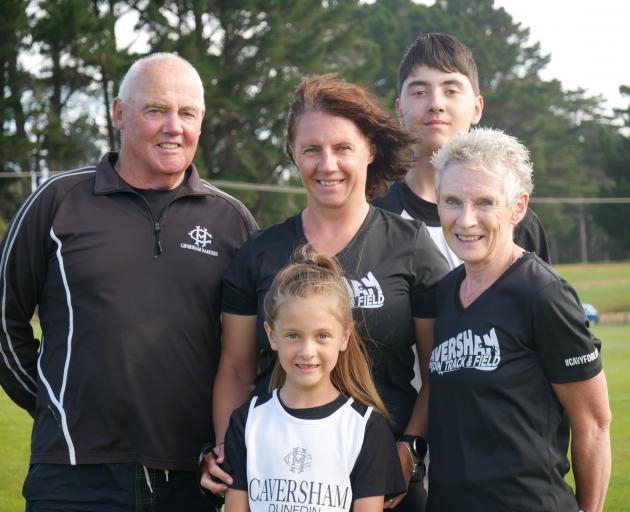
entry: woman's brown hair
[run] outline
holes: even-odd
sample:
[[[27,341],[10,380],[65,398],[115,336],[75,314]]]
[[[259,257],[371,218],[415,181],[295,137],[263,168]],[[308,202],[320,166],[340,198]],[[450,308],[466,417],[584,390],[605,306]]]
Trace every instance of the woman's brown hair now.
[[[346,82],[335,73],[306,77],[296,89],[290,105],[285,136],[285,152],[294,164],[293,145],[301,116],[310,112],[322,112],[352,120],[363,134],[376,147],[376,154],[373,162],[367,167],[366,198],[370,200],[385,192],[390,182],[400,180],[405,176],[413,157],[411,145],[415,140],[398,122],[396,118],[382,108],[378,99],[374,94],[364,87]]]

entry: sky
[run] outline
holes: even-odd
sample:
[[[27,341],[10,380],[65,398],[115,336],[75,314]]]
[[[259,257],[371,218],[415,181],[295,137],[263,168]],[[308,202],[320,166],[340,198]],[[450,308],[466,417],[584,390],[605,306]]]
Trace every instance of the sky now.
[[[530,29],[530,43],[539,42],[543,55],[549,54],[552,60],[541,73],[543,80],[558,79],[565,89],[585,88],[591,95],[602,95],[606,101],[605,105],[608,109],[617,108],[627,108],[629,101],[619,93],[619,85],[630,85],[630,0],[495,0],[495,6],[504,8],[515,21]]]

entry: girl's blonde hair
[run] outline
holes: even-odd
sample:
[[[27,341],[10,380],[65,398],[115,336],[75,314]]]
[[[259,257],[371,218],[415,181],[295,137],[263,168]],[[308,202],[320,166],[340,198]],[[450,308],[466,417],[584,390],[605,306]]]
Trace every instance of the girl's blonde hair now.
[[[314,295],[330,295],[338,298],[338,306],[333,312],[344,328],[349,331],[349,338],[346,350],[340,352],[337,363],[330,375],[332,383],[337,389],[362,403],[373,407],[391,422],[391,417],[385,408],[372,379],[367,357],[362,341],[357,333],[352,315],[351,299],[348,291],[347,284],[343,278],[342,270],[336,259],[317,252],[310,245],[306,245],[296,251],[290,264],[276,275],[264,301],[264,313],[266,321],[272,329],[279,310],[285,302],[295,297],[305,298]],[[270,380],[270,390],[282,386],[287,375],[277,359]]]

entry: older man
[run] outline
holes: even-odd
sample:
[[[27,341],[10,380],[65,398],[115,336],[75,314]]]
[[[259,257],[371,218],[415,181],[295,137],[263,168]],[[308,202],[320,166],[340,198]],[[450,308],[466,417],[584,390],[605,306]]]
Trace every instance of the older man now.
[[[113,106],[113,119],[122,136],[120,153],[107,153],[96,167],[87,167],[56,175],[35,191],[18,211],[0,245],[0,287],[2,320],[0,330],[0,382],[10,397],[33,416],[31,466],[23,489],[28,510],[209,510],[208,498],[199,492],[195,461],[201,444],[212,440],[212,384],[220,352],[220,298],[222,273],[239,247],[256,225],[244,205],[200,179],[192,162],[198,142],[205,107],[201,77],[187,61],[173,54],[157,54],[138,60],[127,72]],[[29,322],[37,305],[43,333],[41,344],[34,337]]]

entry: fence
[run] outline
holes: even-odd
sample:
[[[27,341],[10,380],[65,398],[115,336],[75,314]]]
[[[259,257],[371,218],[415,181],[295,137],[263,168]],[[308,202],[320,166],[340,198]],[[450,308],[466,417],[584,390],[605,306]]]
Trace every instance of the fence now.
[[[602,228],[602,223],[616,225],[622,233],[628,222],[624,219],[630,219],[630,197],[539,197],[533,196],[530,201],[546,228],[553,261],[562,263],[598,261],[614,259],[630,259],[630,244],[626,244],[625,236],[615,237],[615,230]],[[278,185],[220,180],[212,180],[212,183],[220,188],[234,191],[237,197],[240,192],[257,192],[267,194],[290,194],[305,195],[305,190],[300,186]],[[0,172],[0,179],[31,179],[31,192],[41,183],[58,172]],[[607,211],[603,211],[601,207],[607,207]],[[619,219],[618,223],[613,219]],[[630,229],[628,233],[630,239]]]

